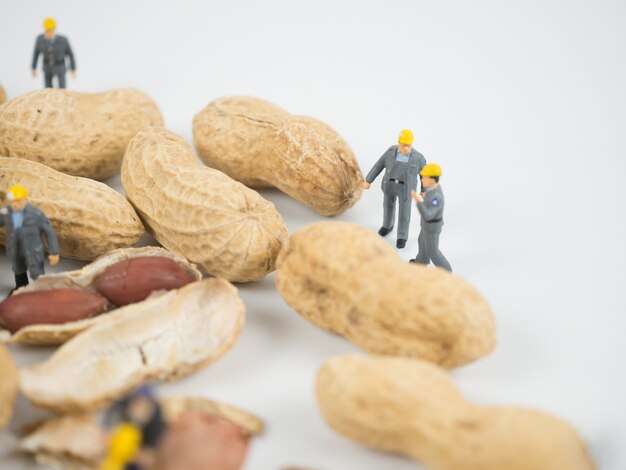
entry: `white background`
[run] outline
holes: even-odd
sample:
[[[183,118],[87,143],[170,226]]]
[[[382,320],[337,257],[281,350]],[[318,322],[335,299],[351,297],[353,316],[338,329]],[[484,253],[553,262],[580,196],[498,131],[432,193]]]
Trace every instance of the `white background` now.
[[[70,89],[92,92],[134,85],[151,95],[159,104],[168,128],[191,140],[191,118],[211,100],[225,95],[244,94],[266,98],[293,113],[313,115],[331,124],[351,145],[365,174],[405,126],[415,131],[415,146],[430,161],[442,164],[446,205],[441,247],[457,273],[475,285],[494,307],[499,344],[492,356],[453,372],[453,378],[468,398],[482,404],[529,406],[548,411],[571,422],[584,437],[601,469],[626,469],[625,264],[626,86],[626,4],[622,1],[384,1],[229,2],[175,1],[1,1],[0,6],[1,81],[10,98],[42,86],[42,76],[30,78],[31,51],[45,15],[57,18],[59,33],[69,37],[78,63],[78,79],[67,78]],[[416,464],[405,458],[370,451],[333,433],[318,416],[313,390],[316,369],[330,355],[357,350],[349,342],[316,329],[288,308],[275,290],[272,276],[239,288],[248,310],[246,328],[233,350],[213,366],[179,382],[159,387],[160,394],[196,394],[222,400],[260,415],[268,426],[264,436],[253,441],[246,470],[270,470],[298,464],[322,470],[415,469]],[[379,179],[354,208],[338,218],[377,230],[383,217]],[[291,231],[323,218],[274,190],[261,193],[276,204]],[[44,359],[50,350],[11,348],[21,365]],[[416,255],[418,218],[414,209],[409,244],[399,254],[406,260]],[[0,255],[0,295],[11,289],[13,277],[5,257]],[[39,415],[21,397],[13,428]],[[34,468],[28,459],[9,458],[1,468]],[[73,269],[81,264],[64,259],[57,270]],[[118,176],[108,183],[121,190]],[[0,442],[12,442],[6,431]]]

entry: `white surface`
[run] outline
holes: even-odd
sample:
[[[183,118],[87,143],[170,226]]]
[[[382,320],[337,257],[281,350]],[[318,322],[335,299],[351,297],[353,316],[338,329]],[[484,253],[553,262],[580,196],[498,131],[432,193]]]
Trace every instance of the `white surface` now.
[[[492,304],[498,323],[498,347],[491,356],[452,374],[469,399],[486,404],[513,404],[546,410],[573,423],[587,441],[600,469],[626,469],[626,415],[624,275],[626,139],[626,3],[617,1],[437,2],[380,2],[334,1],[282,2],[120,1],[25,1],[0,3],[0,42],[3,46],[0,80],[11,98],[41,86],[42,77],[30,79],[31,48],[44,16],[55,16],[60,34],[68,35],[77,57],[79,78],[67,80],[73,90],[94,91],[133,85],[149,93],[159,103],[168,127],[191,141],[191,117],[215,97],[246,93],[273,101],[291,112],[316,116],[334,126],[352,146],[365,174],[403,127],[414,129],[416,147],[428,160],[442,164],[446,206],[441,246],[456,272],[474,284]],[[316,368],[330,355],[356,350],[350,343],[313,327],[286,306],[269,278],[239,288],[248,309],[246,329],[234,349],[215,365],[181,381],[160,387],[160,394],[198,394],[225,401],[260,415],[268,425],[266,435],[252,442],[247,470],[277,469],[296,464],[322,470],[413,469],[417,466],[407,459],[368,450],[333,433],[318,416],[313,390]],[[377,230],[383,215],[379,179],[354,208],[338,218]],[[276,191],[262,191],[277,206],[291,231],[323,218]],[[12,349],[21,365],[43,359],[49,352],[16,347]],[[416,254],[418,218],[414,210],[409,244],[399,254],[407,260]],[[0,295],[12,286],[11,270],[3,254],[0,258]],[[21,397],[14,427],[35,414]],[[2,469],[34,468],[27,458],[3,461]],[[72,269],[80,264],[63,259],[59,269]],[[120,190],[119,177],[109,182]]]

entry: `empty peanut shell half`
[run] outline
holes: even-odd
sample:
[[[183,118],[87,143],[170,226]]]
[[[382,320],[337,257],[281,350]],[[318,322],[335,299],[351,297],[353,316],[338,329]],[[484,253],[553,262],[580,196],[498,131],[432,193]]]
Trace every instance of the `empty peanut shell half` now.
[[[68,415],[47,420],[27,433],[20,441],[21,450],[33,454],[39,463],[57,468],[76,470],[97,470],[106,454],[106,429],[100,425],[93,414],[80,414],[78,415]],[[261,420],[255,416],[230,405],[202,398],[182,397],[168,397],[158,399],[164,414],[165,420],[174,433],[178,424],[189,424],[180,419],[186,414],[192,413],[196,416],[206,417],[210,419],[221,419],[237,430],[245,441],[261,432],[263,426]],[[211,446],[211,442],[204,440],[204,445]],[[223,439],[229,436],[212,436]],[[171,438],[166,442],[172,447]]]
[[[201,274],[195,267],[184,258],[159,247],[141,247],[115,250],[101,257],[79,270],[43,275],[32,283],[16,291],[12,297],[25,293],[47,291],[58,289],[72,289],[96,292],[96,283],[99,277],[109,269],[118,263],[125,261],[142,258],[167,259],[167,272],[172,272],[172,268],[168,261],[173,261],[192,280],[198,280],[202,278]],[[90,318],[58,324],[39,324],[22,327],[6,339],[12,342],[46,345],[63,343],[70,338],[96,324],[103,318],[110,316],[116,312],[114,307],[105,314]],[[148,271],[144,275],[134,270],[135,281],[132,285],[144,294],[148,289],[148,280],[152,279],[154,289],[162,289],[164,285],[160,279],[154,279],[154,265],[164,263],[154,262],[147,266]],[[108,289],[128,296],[128,280],[123,269],[118,275],[119,284],[115,287],[109,278]]]
[[[4,428],[11,418],[13,411],[14,403],[17,391],[18,381],[18,371],[10,353],[6,347],[0,343],[0,430]]]
[[[168,380],[183,376],[215,361],[228,351],[238,338],[244,322],[245,308],[235,289],[228,281],[213,278],[192,283],[183,287],[116,310],[113,314],[106,315],[93,327],[68,341],[45,362],[24,368],[20,372],[20,389],[34,405],[54,411],[65,412],[88,411],[98,409],[121,397],[147,379]]]

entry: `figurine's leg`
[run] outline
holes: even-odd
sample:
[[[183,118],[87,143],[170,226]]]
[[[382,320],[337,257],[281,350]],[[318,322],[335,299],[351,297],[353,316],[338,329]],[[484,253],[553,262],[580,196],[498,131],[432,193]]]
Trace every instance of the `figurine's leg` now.
[[[400,195],[398,199],[399,210],[398,223],[398,233],[397,238],[403,240],[408,240],[409,228],[411,212],[411,199],[407,199]]]
[[[60,72],[56,74],[58,79],[59,88],[64,89],[66,88],[66,85],[65,72]]]
[[[45,88],[52,88],[53,84],[52,83],[53,78],[53,74],[52,72],[44,71],[44,78]]]
[[[44,269],[44,265],[43,262],[39,264],[34,264],[30,266],[29,267],[28,271],[32,279],[35,280],[41,275],[45,273]]]
[[[394,227],[395,217],[396,195],[391,189],[387,189],[384,194],[384,209],[383,222],[382,227],[390,230]]]
[[[18,288],[29,284],[29,281],[27,272],[24,272],[19,274],[15,274],[15,286],[16,290]]]
[[[413,261],[413,262],[428,265],[430,261],[427,252],[425,242],[425,238],[424,231],[421,229],[418,238],[418,253]]]
[[[451,272],[452,270],[450,265],[448,261],[440,250],[438,246],[439,242],[439,238],[440,232],[433,233],[427,233],[425,243],[428,257],[429,257],[435,266],[439,267]]]

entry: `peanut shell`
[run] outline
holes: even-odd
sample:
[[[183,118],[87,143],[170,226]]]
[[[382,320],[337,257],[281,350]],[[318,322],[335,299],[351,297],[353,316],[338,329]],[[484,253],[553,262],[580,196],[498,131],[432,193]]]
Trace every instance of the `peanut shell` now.
[[[234,287],[226,280],[213,278],[192,283],[180,289],[157,295],[139,303],[126,306],[102,317],[96,325],[65,343],[46,361],[20,370],[20,390],[34,405],[56,412],[71,412],[92,411],[106,406],[147,380],[172,380],[186,375],[217,360],[233,346],[243,327],[245,308]]]
[[[211,102],[193,118],[194,143],[199,156],[210,166],[219,170],[250,187],[275,187],[323,215],[337,215],[349,208],[360,198],[364,179],[352,150],[336,131],[322,121],[306,116],[294,116],[274,105],[261,99],[249,97],[226,97]]]
[[[132,88],[123,88],[100,93],[83,93],[61,89],[47,89],[31,92],[9,101],[0,111],[0,156],[22,158],[39,162],[67,174],[101,180],[112,176],[119,172],[125,149],[131,138],[142,128],[149,125],[163,125],[163,119],[155,102],[142,92]]]
[[[276,286],[286,302],[297,312],[313,324],[344,336],[366,351],[380,354],[424,358],[446,367],[457,367],[471,362],[490,353],[495,345],[495,330],[493,314],[485,299],[470,285],[461,278],[446,271],[408,263],[402,260],[393,248],[377,235],[362,227],[342,222],[319,222],[296,231],[281,250],[277,260]]]
[[[4,345],[0,343],[0,431],[7,425],[11,418],[13,411],[15,399],[18,387],[18,370],[9,351]]]
[[[78,270],[49,274],[42,276],[27,286],[21,288],[14,293],[15,296],[28,292],[33,292],[57,289],[73,289],[86,290],[95,292],[95,280],[108,267],[122,260],[151,256],[158,257],[166,257],[176,262],[193,280],[200,280],[202,276],[195,266],[183,258],[159,247],[141,247],[115,250]],[[83,320],[59,324],[34,325],[22,328],[11,336],[6,330],[0,330],[2,339],[17,343],[44,345],[60,344],[98,323],[101,319],[114,313],[115,309],[103,315]]]
[[[143,220],[147,229],[164,247],[183,256],[210,274],[239,282],[257,280],[274,270],[275,258],[288,233],[283,220],[272,203],[264,199],[256,192],[239,183],[217,170],[199,165],[190,148],[183,139],[166,129],[150,127],[139,132],[129,144],[122,167],[122,182],[127,196]]]
[[[351,355],[331,357],[319,370],[316,387],[318,403],[322,415],[329,426],[342,435],[371,447],[406,455],[420,462],[432,470],[587,470],[595,468],[583,441],[569,424],[555,417],[535,410],[510,407],[491,407],[474,405],[466,402],[444,370],[431,363],[414,359]]]
[[[138,242],[145,230],[138,216],[131,205],[123,196],[107,185],[85,178],[69,176],[54,170],[42,164],[18,158],[0,158],[0,199],[5,199],[8,186],[20,184],[29,190],[29,202],[41,209],[50,221],[57,234],[61,257],[90,261],[112,250],[131,246]],[[0,232],[0,242],[5,243],[4,228]]]
[[[1,84],[0,85],[0,104],[2,104],[6,102],[7,101],[7,97],[6,96],[5,91]]]

